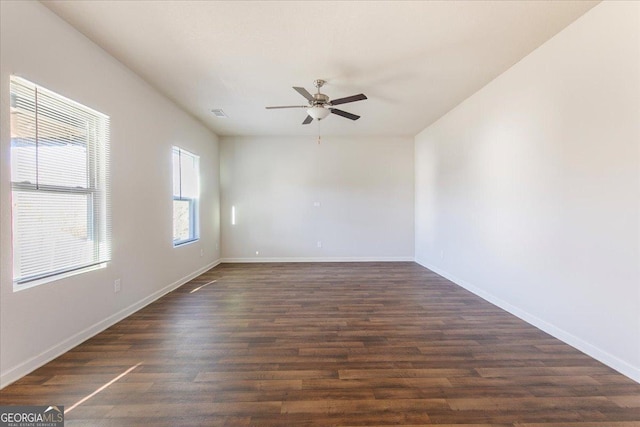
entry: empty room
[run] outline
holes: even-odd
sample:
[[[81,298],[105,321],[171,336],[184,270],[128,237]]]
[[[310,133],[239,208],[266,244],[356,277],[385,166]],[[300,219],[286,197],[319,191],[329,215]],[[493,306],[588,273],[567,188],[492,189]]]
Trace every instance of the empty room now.
[[[0,426],[301,426],[640,427],[640,1],[66,1],[0,0]]]

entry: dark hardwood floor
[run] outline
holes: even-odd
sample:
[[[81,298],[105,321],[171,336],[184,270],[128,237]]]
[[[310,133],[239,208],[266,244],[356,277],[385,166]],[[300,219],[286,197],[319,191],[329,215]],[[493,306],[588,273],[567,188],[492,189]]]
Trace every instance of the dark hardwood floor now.
[[[67,426],[351,426],[414,425],[554,427],[640,427],[640,385],[563,343],[414,263],[318,263],[310,264],[222,264],[39,369],[0,392],[0,404],[64,404]]]

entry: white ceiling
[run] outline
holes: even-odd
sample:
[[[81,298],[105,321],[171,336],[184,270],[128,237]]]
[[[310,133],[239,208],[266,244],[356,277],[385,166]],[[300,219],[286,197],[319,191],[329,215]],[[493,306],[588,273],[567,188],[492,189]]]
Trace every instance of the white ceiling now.
[[[309,135],[318,133],[318,123],[301,126],[306,114],[303,109],[265,110],[266,105],[302,105],[307,101],[290,87],[302,86],[313,92],[313,80],[320,78],[329,81],[322,92],[334,99],[363,92],[369,100],[341,105],[341,109],[363,116],[358,122],[332,115],[320,123],[322,135],[415,135],[594,6],[598,1],[284,1],[80,1],[45,1],[44,4],[220,135]],[[218,119],[209,111],[214,108],[223,108],[229,119]]]

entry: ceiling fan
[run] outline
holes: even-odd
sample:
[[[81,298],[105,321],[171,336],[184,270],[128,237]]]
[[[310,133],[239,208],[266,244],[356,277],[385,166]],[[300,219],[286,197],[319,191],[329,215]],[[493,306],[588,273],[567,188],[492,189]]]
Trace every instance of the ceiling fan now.
[[[314,119],[321,120],[325,118],[331,113],[353,120],[357,120],[361,117],[359,116],[333,107],[337,105],[368,99],[364,94],[359,94],[332,100],[326,95],[321,93],[320,88],[327,82],[318,78],[314,83],[318,93],[312,95],[304,87],[294,87],[292,88],[308,100],[308,105],[284,106],[276,106],[266,107],[266,109],[301,108],[306,108],[307,116],[302,123],[304,125],[311,123]]]

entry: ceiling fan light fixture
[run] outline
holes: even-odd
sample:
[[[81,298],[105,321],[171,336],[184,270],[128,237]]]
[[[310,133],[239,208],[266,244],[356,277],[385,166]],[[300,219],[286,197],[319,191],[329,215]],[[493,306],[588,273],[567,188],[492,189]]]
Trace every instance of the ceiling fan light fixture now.
[[[306,111],[308,115],[315,119],[320,120],[324,119],[325,118],[330,114],[330,110],[321,106],[315,106],[308,108]]]

